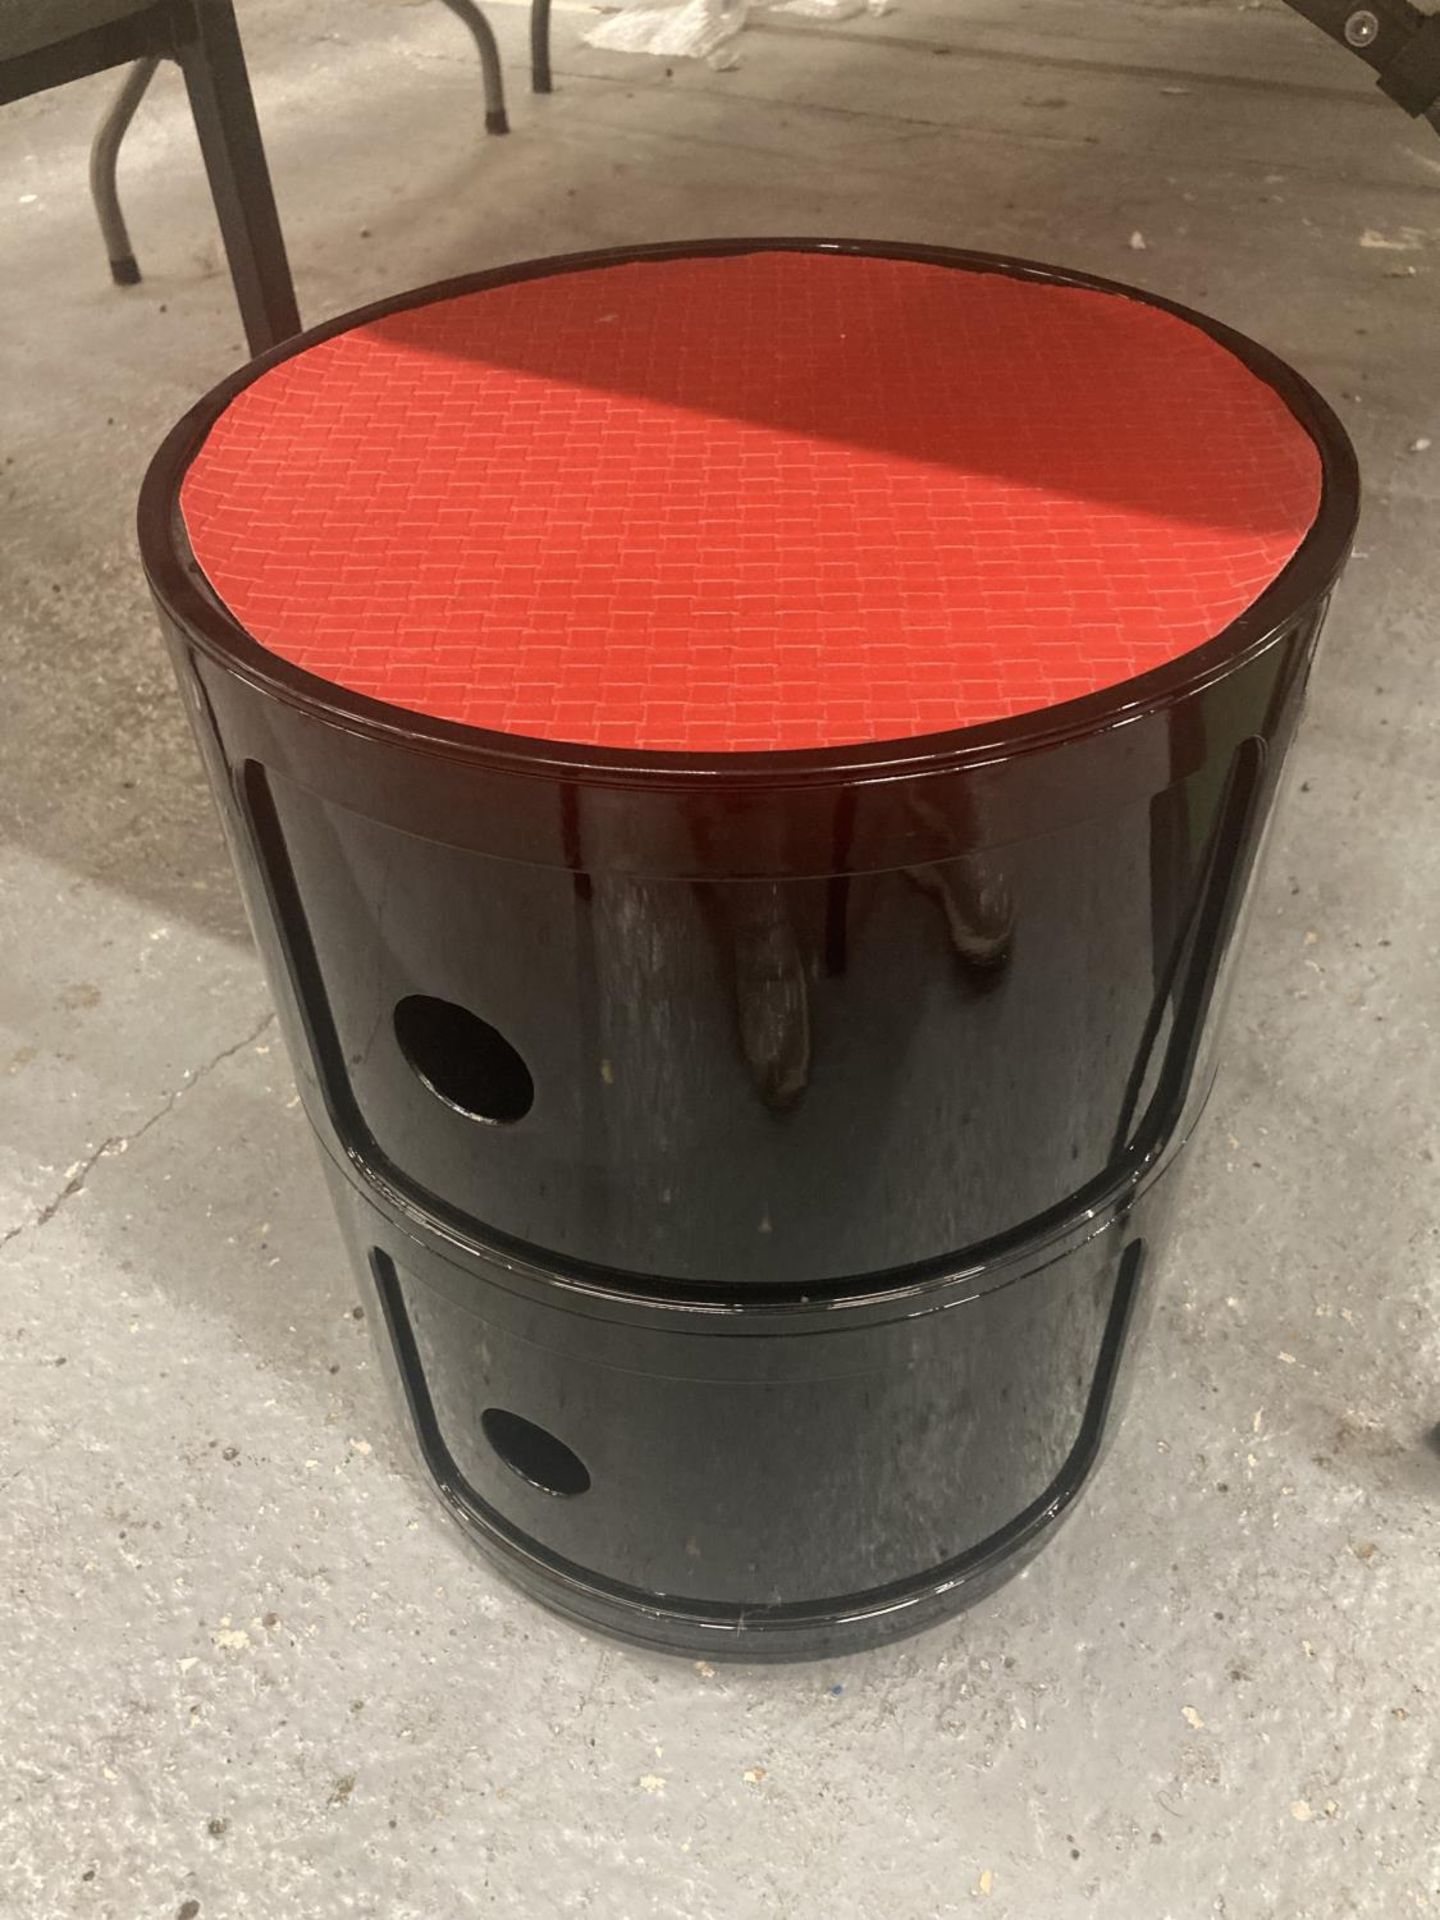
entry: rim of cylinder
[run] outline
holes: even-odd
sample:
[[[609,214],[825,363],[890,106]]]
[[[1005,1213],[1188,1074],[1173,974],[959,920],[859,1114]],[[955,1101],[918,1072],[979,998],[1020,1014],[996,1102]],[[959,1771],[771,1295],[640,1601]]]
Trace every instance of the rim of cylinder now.
[[[1359,476],[1354,448],[1338,416],[1313,386],[1273,352],[1204,313],[1122,282],[1005,255],[915,244],[847,239],[759,237],[660,243],[552,256],[456,277],[366,305],[305,331],[253,360],[210,391],[170,432],[148,468],[139,499],[138,531],[141,556],[157,601],[195,645],[230,671],[273,696],[377,740],[438,750],[504,771],[554,776],[592,776],[623,784],[783,785],[897,775],[921,765],[928,771],[1000,759],[1125,724],[1196,693],[1272,644],[1329,591],[1345,561],[1359,513]],[[833,746],[700,754],[561,742],[448,721],[349,690],[272,654],[249,633],[209,585],[192,550],[180,508],[180,484],[216,421],[242,391],[270,369],[339,334],[396,313],[506,284],[645,261],[765,252],[829,252],[898,259],[1118,295],[1165,311],[1206,333],[1272,388],[1310,437],[1322,459],[1320,510],[1293,557],[1256,599],[1212,638],[1153,669],[1077,698],[995,721],[898,739]]]

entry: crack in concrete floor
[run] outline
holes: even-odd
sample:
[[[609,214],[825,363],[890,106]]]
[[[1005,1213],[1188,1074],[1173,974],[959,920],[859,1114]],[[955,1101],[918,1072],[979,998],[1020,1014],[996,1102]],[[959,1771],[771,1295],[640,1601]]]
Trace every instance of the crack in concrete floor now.
[[[39,1231],[57,1216],[68,1203],[84,1190],[89,1176],[100,1161],[123,1154],[172,1113],[187,1094],[223,1063],[257,1041],[276,1018],[273,1008],[253,1029],[190,1072],[182,1085],[166,1094],[157,1108],[137,1127],[125,1134],[107,1136],[95,1149],[68,1171],[65,1183],[30,1219],[16,1224],[0,1235],[0,1251],[24,1235]]]

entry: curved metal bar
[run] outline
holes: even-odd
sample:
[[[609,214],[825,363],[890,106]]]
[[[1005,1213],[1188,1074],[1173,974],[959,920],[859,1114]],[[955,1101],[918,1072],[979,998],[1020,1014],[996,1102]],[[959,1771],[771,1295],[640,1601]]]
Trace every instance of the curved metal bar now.
[[[475,42],[481,64],[486,104],[485,125],[487,133],[503,134],[509,131],[499,50],[493,31],[487,19],[473,0],[441,0],[443,4],[466,26]]]
[[[117,182],[117,163],[121,143],[160,63],[158,54],[136,61],[127,71],[123,81],[96,132],[91,149],[89,170],[90,186],[114,281],[119,285],[137,285],[141,277],[119,201]]]

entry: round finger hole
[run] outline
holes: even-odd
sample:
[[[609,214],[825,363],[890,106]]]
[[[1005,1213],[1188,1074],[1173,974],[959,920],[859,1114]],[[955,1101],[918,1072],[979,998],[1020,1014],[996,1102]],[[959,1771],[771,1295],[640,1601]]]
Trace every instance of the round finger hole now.
[[[546,1429],[508,1410],[492,1406],[482,1413],[481,1426],[487,1440],[506,1465],[527,1482],[549,1494],[571,1497],[586,1492],[591,1484],[590,1473],[576,1453]]]
[[[534,1081],[522,1056],[496,1028],[459,1004],[426,995],[410,995],[397,1005],[394,1016],[395,1035],[405,1058],[424,1084],[451,1107],[470,1118],[489,1124],[510,1124],[524,1117],[534,1102]]]

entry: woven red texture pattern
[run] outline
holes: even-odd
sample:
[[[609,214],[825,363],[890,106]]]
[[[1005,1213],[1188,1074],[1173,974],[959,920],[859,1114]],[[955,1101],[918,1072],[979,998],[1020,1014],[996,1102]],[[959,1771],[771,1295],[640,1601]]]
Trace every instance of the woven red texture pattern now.
[[[331,682],[417,712],[547,740],[698,753],[822,747],[913,736],[1031,711],[1118,683],[1202,644],[1252,602],[1291,558],[1319,510],[1318,450],[1273,391],[1201,330],[1134,299],[913,262],[812,253],[761,252],[613,266],[540,278],[424,305],[347,331],[278,365],[243,391],[214,425],[183,482],[182,511],[194,553],[218,595],[264,648]]]

